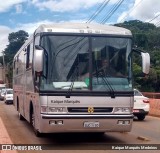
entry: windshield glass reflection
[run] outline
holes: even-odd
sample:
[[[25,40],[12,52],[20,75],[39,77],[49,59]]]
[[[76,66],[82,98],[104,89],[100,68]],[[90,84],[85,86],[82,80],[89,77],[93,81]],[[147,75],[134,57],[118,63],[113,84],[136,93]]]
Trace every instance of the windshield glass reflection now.
[[[130,59],[131,45],[131,40],[127,38],[119,38],[97,37],[91,37],[91,43],[89,43],[89,37],[71,36],[58,36],[48,35],[42,37],[41,41],[41,45],[47,53],[48,57],[44,57],[44,68],[43,72],[45,77],[41,76],[41,90],[68,90],[72,87],[72,90],[81,90],[85,91],[89,90],[102,91],[110,90],[109,87],[110,86],[116,91],[131,90],[131,63]],[[91,54],[93,58],[89,58]],[[90,51],[93,53],[89,54],[89,52]],[[89,45],[92,44],[92,46]]]

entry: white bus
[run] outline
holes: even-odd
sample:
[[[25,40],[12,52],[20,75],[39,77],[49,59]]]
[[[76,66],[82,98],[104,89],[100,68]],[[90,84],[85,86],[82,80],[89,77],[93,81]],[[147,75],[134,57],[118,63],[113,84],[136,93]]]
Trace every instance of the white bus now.
[[[18,113],[19,119],[25,118],[33,127],[36,135],[39,136],[43,133],[81,132],[100,132],[102,133],[112,131],[130,131],[132,126],[133,116],[133,98],[134,94],[132,84],[132,35],[130,31],[126,29],[118,27],[96,24],[92,24],[82,23],[78,24],[74,23],[61,23],[63,24],[41,25],[20,49],[14,57],[13,74],[14,104]],[[142,71],[148,74],[150,62],[149,53],[141,53],[142,57]]]

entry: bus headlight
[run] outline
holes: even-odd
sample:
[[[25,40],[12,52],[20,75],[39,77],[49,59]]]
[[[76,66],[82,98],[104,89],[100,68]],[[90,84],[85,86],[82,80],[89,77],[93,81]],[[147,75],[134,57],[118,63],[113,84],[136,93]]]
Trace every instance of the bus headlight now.
[[[121,113],[131,113],[131,109],[127,107],[117,107],[114,109],[114,113],[118,113],[116,114]]]
[[[46,106],[41,106],[41,113],[47,113],[48,111],[48,107]]]

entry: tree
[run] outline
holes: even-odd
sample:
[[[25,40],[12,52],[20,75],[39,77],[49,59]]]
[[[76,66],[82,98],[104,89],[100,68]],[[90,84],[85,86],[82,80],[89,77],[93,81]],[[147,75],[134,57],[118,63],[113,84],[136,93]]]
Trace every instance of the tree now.
[[[4,52],[5,56],[5,60],[7,71],[6,77],[8,81],[9,85],[9,87],[12,87],[12,74],[13,70],[11,69],[13,69],[12,62],[15,55],[18,51],[28,38],[29,34],[28,36],[28,33],[22,30],[21,30],[17,32],[13,32],[9,34],[8,39],[9,43],[5,49]]]
[[[8,39],[9,43],[5,49],[4,51],[5,57],[5,62],[8,63],[12,62],[13,60],[14,55],[15,55],[20,48],[28,38],[28,33],[22,30],[21,30],[17,32],[13,32],[9,34]]]
[[[151,66],[149,75],[146,77],[142,77],[142,75],[139,75],[141,71],[141,62],[140,58],[134,55],[133,62],[134,83],[134,87],[139,89],[143,91],[153,91],[160,92],[160,28],[155,26],[155,25],[150,23],[144,22],[137,20],[133,20],[131,21],[125,21],[124,23],[116,24],[116,26],[127,28],[127,29],[131,30],[131,31],[133,35],[133,46],[135,46],[150,53],[151,61]]]

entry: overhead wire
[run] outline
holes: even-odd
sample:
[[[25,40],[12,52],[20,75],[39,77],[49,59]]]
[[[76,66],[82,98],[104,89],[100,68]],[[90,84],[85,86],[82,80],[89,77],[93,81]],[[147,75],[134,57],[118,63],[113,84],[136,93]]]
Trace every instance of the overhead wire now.
[[[93,15],[96,15],[98,11],[102,6],[106,0],[103,1],[103,2],[98,5],[97,9],[90,17],[86,22],[87,23],[91,21],[89,20],[93,20],[91,19],[95,16]]]
[[[106,20],[107,22],[109,18],[114,14],[124,1],[125,0],[119,0],[115,5],[115,6],[111,8],[109,12],[101,22],[101,24],[105,24],[106,22]]]
[[[159,13],[158,15],[157,15],[149,21],[148,22],[150,23],[154,20],[158,18],[160,15]],[[160,21],[157,21],[155,24],[154,22],[155,26],[159,26],[160,25]]]
[[[105,0],[101,3],[103,4],[100,4],[96,11],[94,12],[96,13],[93,13],[86,23],[89,23],[93,21],[103,10],[108,4],[110,0]]]
[[[138,3],[136,3],[138,4],[134,6],[123,18],[119,21],[120,23],[128,16],[129,16],[130,13],[134,10],[141,4],[143,0],[142,0]],[[160,16],[160,14],[157,15],[148,21],[148,23],[150,23],[154,20]],[[156,26],[160,24],[160,20],[159,22],[155,23]]]
[[[159,26],[160,25],[160,21],[159,21],[154,25]]]
[[[156,15],[155,17],[148,21],[150,23],[151,22],[160,16],[160,14]]]
[[[114,14],[124,1],[125,0],[120,0],[118,1],[117,1],[115,5],[111,8],[109,12],[102,20],[103,21],[99,21],[99,23],[103,24],[107,23],[105,22],[109,20],[107,19],[110,19],[113,14]],[[93,21],[104,9],[105,7],[106,9],[106,7],[110,1],[111,0],[104,0],[98,7],[97,9],[91,16],[86,23],[89,23]]]
[[[123,18],[119,21],[121,23],[126,17],[130,15],[130,13],[134,10],[141,4],[143,0],[142,0],[134,6]]]

